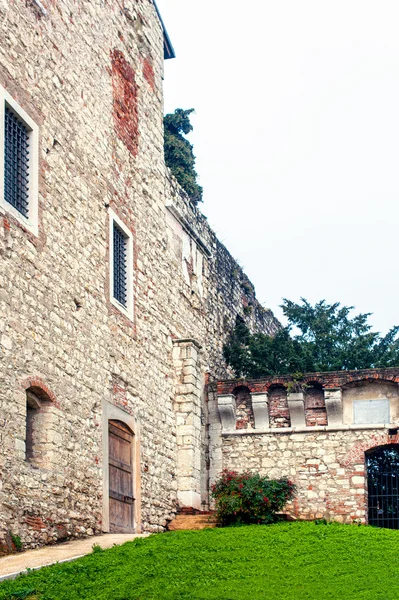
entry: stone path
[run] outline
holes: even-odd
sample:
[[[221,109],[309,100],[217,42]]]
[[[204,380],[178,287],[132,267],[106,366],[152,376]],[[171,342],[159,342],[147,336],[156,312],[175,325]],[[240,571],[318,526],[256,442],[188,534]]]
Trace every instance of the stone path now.
[[[27,568],[36,569],[58,562],[67,562],[91,553],[93,544],[97,544],[104,549],[130,541],[138,537],[145,537],[150,534],[105,534],[103,535],[90,537],[41,548],[7,556],[0,558],[0,581],[8,579],[14,578],[21,573],[26,571]]]

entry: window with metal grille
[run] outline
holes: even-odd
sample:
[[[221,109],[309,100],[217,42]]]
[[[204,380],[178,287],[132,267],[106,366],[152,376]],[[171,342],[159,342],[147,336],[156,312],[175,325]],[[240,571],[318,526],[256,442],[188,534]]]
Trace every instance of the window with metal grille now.
[[[128,238],[120,228],[119,228],[114,221],[113,228],[113,296],[123,307],[127,308],[127,297],[128,291],[127,287],[128,283],[128,273],[127,266],[128,262],[127,251]]]
[[[29,215],[29,130],[13,111],[12,112],[6,104],[5,111],[4,134],[4,199],[27,219]]]

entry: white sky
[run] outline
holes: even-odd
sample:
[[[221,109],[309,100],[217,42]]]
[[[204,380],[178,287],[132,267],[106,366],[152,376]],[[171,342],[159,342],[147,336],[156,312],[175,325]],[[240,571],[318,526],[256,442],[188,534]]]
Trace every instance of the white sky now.
[[[178,57],[165,63],[165,113],[178,108],[196,108],[192,120],[194,131],[188,136],[196,153],[199,182],[204,188],[204,201],[201,208],[219,237],[255,284],[258,299],[281,319],[280,303],[283,296],[296,301],[302,296],[313,302],[323,299],[356,306],[356,312],[373,312],[370,322],[383,333],[398,322],[399,119],[399,3],[395,0],[253,0],[246,3],[229,0],[156,0]]]

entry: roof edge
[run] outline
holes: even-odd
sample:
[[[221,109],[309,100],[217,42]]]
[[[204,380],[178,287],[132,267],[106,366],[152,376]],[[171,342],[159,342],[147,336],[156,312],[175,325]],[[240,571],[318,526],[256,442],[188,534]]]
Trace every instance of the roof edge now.
[[[155,8],[162,27],[164,38],[164,59],[172,59],[176,57],[174,49],[169,36],[158,8],[155,0],[153,2]]]

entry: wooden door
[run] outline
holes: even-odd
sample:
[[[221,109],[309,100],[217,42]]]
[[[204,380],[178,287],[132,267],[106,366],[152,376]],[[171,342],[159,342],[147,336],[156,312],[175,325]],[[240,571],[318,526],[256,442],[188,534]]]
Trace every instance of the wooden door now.
[[[134,527],[133,510],[134,506],[133,489],[133,473],[132,464],[133,434],[127,426],[119,421],[109,421],[109,500],[110,532],[132,532]]]

